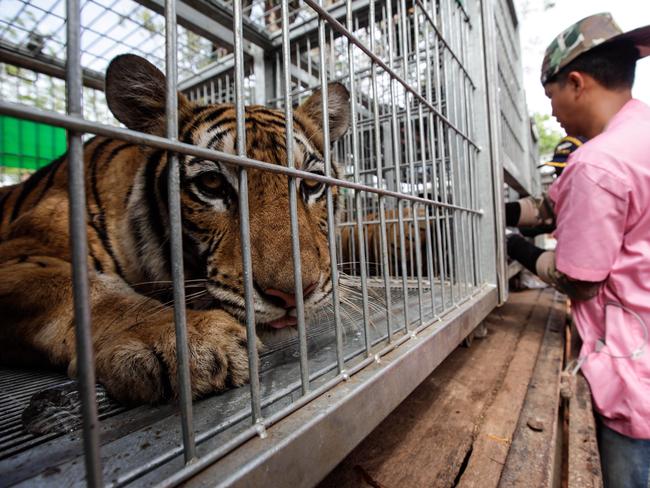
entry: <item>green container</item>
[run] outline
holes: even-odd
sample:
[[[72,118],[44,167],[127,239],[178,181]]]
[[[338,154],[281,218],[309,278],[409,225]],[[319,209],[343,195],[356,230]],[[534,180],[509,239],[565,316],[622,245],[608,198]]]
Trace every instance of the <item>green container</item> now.
[[[67,150],[66,130],[62,128],[7,116],[0,116],[0,167],[13,168],[29,171],[34,171],[48,164]]]

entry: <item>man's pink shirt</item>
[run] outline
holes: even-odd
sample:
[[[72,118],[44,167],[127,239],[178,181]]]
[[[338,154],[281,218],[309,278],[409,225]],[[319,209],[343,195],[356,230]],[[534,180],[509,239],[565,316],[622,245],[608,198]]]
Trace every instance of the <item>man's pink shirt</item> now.
[[[590,385],[596,409],[602,415],[607,426],[620,433],[637,439],[650,439],[650,345],[646,340],[650,323],[650,107],[633,98],[612,118],[603,132],[579,148],[569,159],[570,163],[562,175],[550,188],[549,195],[554,202],[557,219],[556,268],[572,279],[603,283],[596,297],[587,301],[575,301],[572,306],[575,322],[583,341],[581,356],[586,358],[582,370]],[[599,353],[595,351],[598,339],[604,339],[605,345]],[[631,312],[635,312],[646,323],[646,330]],[[607,304],[611,302],[622,305],[629,310]],[[636,351],[638,357],[628,357]]]

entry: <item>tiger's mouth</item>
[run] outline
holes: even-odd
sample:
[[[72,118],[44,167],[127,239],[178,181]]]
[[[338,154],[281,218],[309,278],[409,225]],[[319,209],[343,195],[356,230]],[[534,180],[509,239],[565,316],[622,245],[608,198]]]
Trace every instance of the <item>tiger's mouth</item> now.
[[[284,308],[268,300],[255,289],[253,300],[256,326],[272,330],[288,329],[296,327],[298,323],[296,307]],[[244,324],[246,320],[245,298],[238,292],[226,285],[210,279],[206,287],[211,297],[211,308],[221,308]],[[305,300],[304,307],[304,313],[306,319],[322,307],[325,301],[331,294],[331,288],[322,290],[322,283],[319,283],[318,290],[314,295]]]
[[[253,310],[255,314],[255,325],[259,327],[266,327],[277,330],[295,326],[299,323],[296,314],[296,308],[292,307],[286,310],[269,302],[262,297],[255,290],[253,301]],[[210,282],[207,287],[212,299],[212,307],[223,309],[242,323],[246,323],[246,302],[243,296],[233,290],[220,285],[216,282]],[[306,304],[306,310],[313,308]]]
[[[290,327],[297,326],[297,322],[296,309],[294,308],[287,311],[285,315],[268,323],[267,325],[274,329],[282,329],[286,327]]]

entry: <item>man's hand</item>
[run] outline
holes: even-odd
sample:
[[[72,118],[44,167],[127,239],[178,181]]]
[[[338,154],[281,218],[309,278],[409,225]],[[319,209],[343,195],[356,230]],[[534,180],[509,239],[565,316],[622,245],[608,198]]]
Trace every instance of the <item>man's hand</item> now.
[[[593,298],[597,293],[602,283],[573,280],[561,272],[556,269],[555,260],[555,251],[546,251],[537,258],[536,269],[536,273],[540,278],[568,296],[573,300],[583,301]]]
[[[596,296],[601,283],[588,282],[571,279],[563,273],[557,270],[555,264],[555,251],[546,251],[537,247],[520,235],[515,234],[508,237],[507,244],[507,250],[508,254],[511,258],[516,260],[529,270],[538,276],[544,281],[568,296],[573,300],[588,300]]]
[[[536,273],[536,264],[537,260],[544,250],[537,247],[522,236],[518,234],[513,234],[507,238],[507,253],[510,258],[519,262],[531,272]]]
[[[530,196],[520,199],[518,202],[520,206],[520,214],[517,226],[522,227],[536,227],[543,226],[552,230],[555,228],[555,217],[552,202],[545,193],[541,197],[537,198]]]

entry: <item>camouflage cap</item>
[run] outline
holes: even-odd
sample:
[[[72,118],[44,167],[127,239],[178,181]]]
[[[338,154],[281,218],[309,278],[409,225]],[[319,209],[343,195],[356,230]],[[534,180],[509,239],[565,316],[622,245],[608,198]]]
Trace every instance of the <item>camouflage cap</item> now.
[[[640,51],[640,57],[650,55],[650,25],[624,33],[613,19],[610,13],[601,13],[587,17],[572,25],[556,37],[551,43],[546,50],[541,69],[541,81],[543,85],[563,68],[580,55],[599,45],[616,40],[628,40],[634,43]]]

